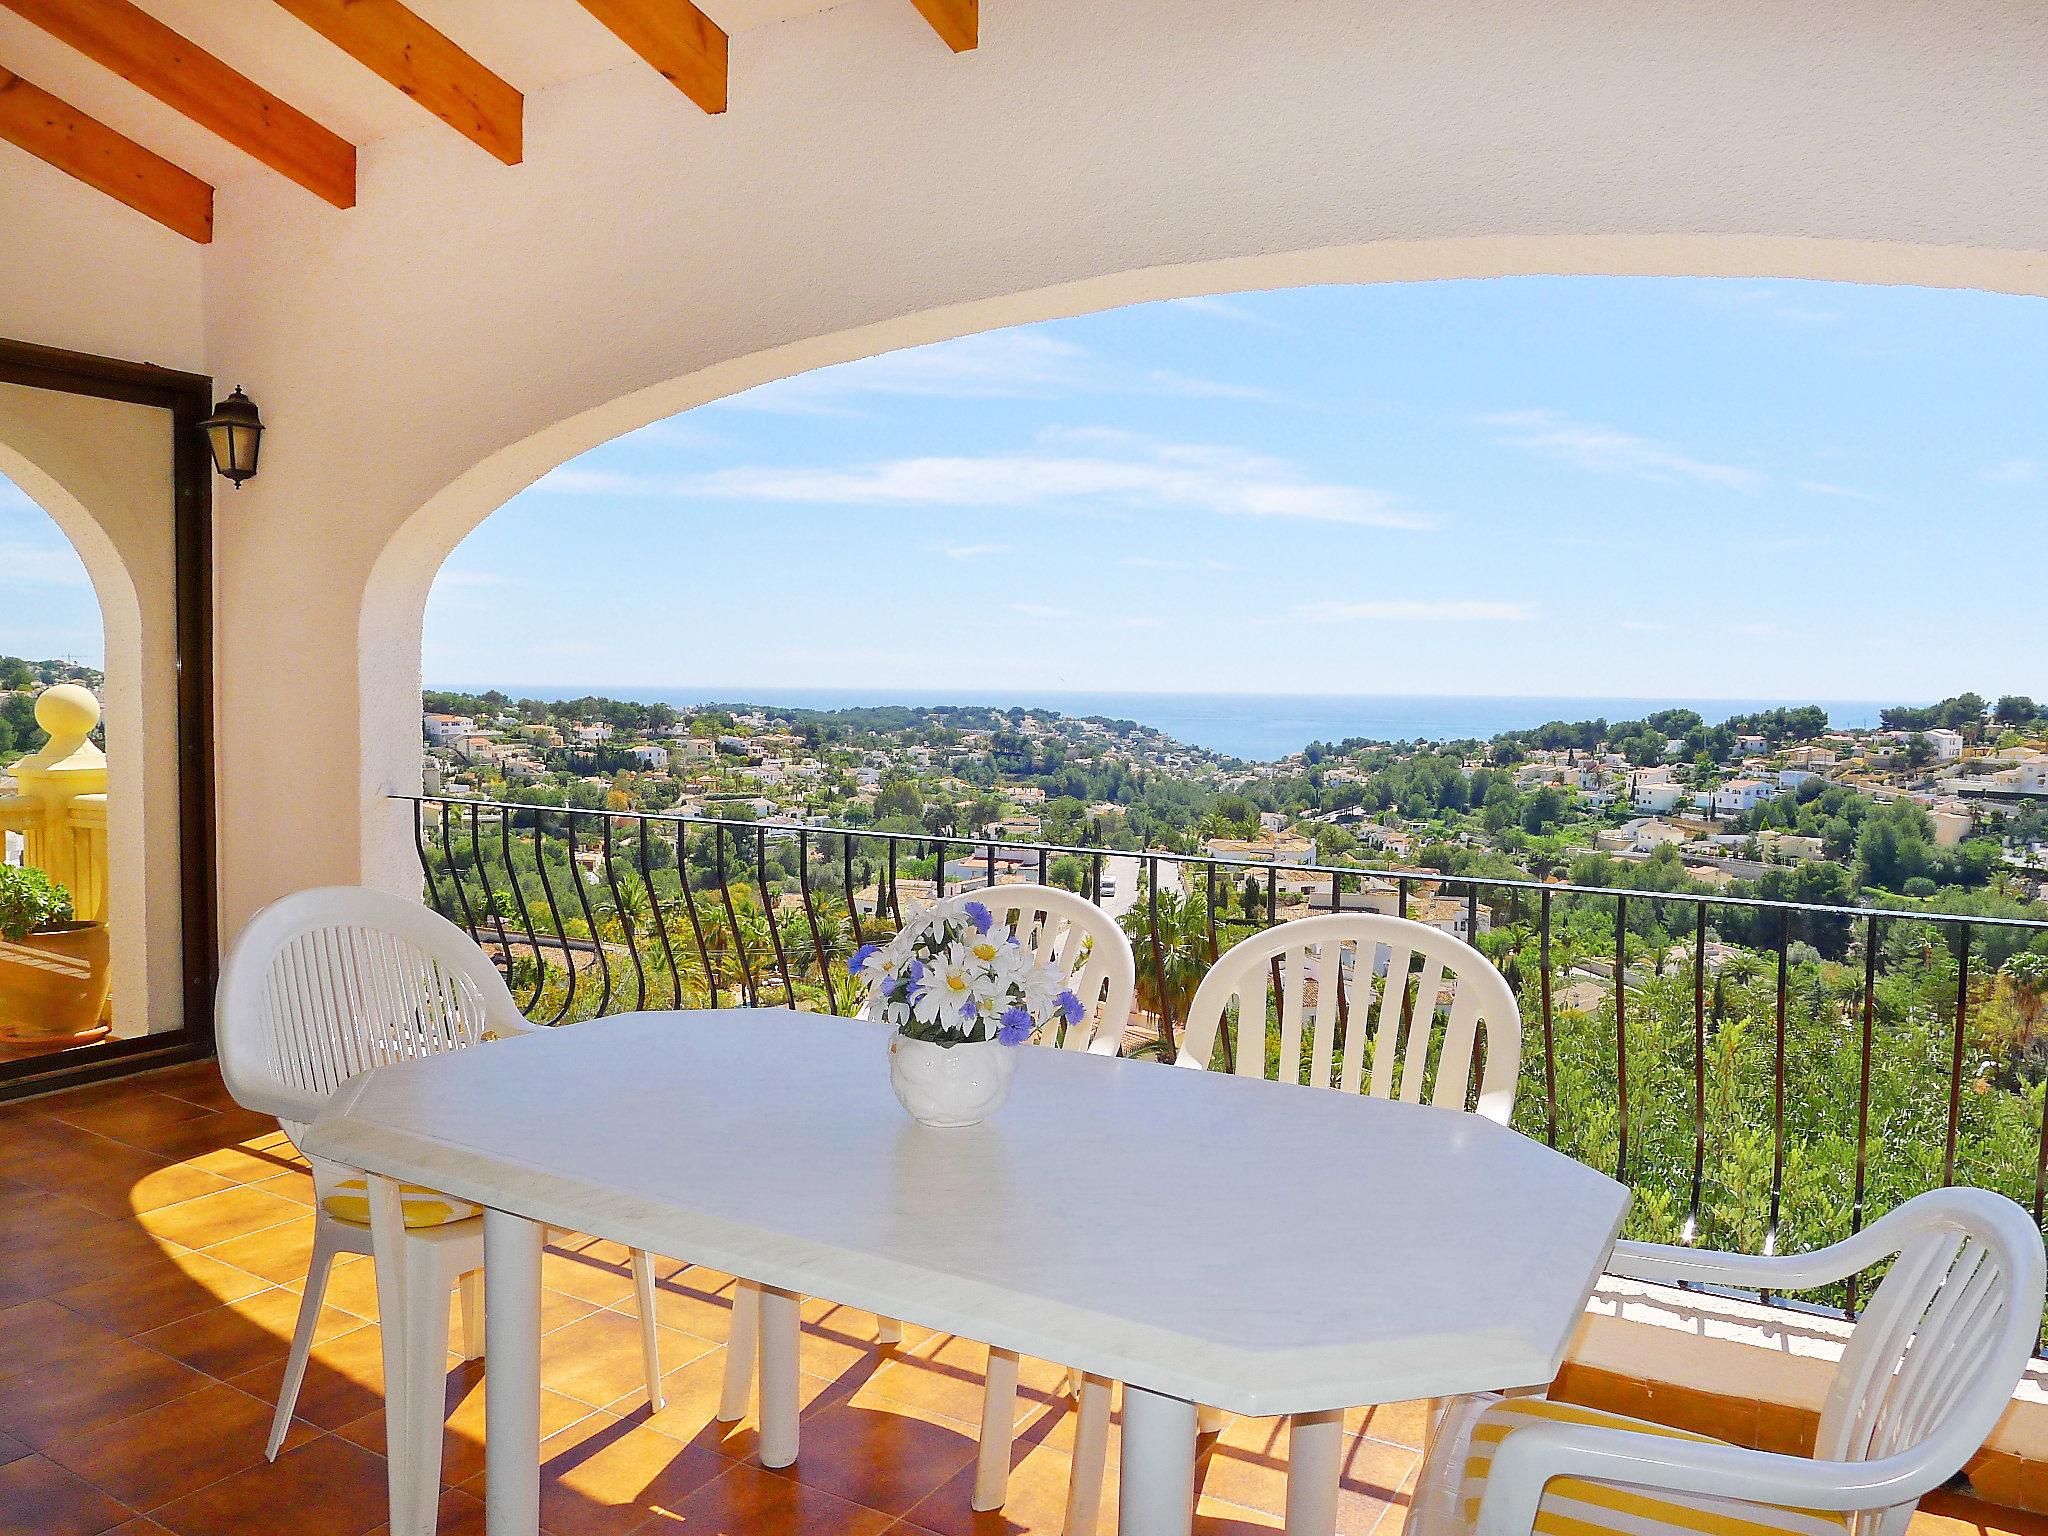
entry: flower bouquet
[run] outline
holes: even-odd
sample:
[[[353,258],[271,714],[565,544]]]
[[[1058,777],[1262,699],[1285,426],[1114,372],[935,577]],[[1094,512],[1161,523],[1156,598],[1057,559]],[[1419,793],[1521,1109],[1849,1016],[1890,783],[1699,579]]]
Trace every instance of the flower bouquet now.
[[[1057,1018],[1075,1024],[1085,1007],[1056,968],[1033,957],[1010,933],[997,930],[988,906],[971,900],[948,916],[908,926],[886,945],[864,945],[849,961],[850,972],[869,986],[869,1015],[891,1026],[891,1080],[900,1101],[913,1117],[928,1125],[974,1125],[1001,1106],[1016,1066],[1012,1050]]]

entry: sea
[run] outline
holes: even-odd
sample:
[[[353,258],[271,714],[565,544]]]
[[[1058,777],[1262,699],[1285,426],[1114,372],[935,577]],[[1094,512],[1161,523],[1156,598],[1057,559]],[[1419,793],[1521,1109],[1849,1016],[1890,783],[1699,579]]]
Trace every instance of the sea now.
[[[680,707],[740,703],[820,710],[880,706],[976,705],[1132,720],[1192,745],[1247,761],[1271,761],[1298,752],[1313,741],[1334,742],[1350,738],[1386,741],[1485,739],[1555,720],[1637,720],[1658,709],[1691,708],[1711,723],[1761,710],[1819,704],[1836,728],[1876,727],[1882,709],[1907,701],[1427,695],[1320,695],[1207,693],[974,691],[745,687],[660,688],[641,685],[554,686],[477,683],[435,683],[434,687],[473,693],[494,687],[513,697],[556,701],[589,695]]]

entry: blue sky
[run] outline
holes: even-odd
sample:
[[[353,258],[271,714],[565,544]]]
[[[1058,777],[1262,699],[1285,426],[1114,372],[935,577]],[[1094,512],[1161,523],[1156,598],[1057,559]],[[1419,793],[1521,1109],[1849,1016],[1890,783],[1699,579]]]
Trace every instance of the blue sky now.
[[[901,352],[765,387],[639,431],[560,468],[493,515],[448,560],[427,613],[425,667],[429,682],[603,687],[1226,691],[1918,698],[1969,687],[2048,694],[2048,649],[2038,641],[2041,538],[2048,520],[2048,303],[1985,294],[1808,283],[1695,280],[1515,279],[1301,290],[1153,304]],[[21,581],[9,552],[37,549],[34,517],[0,501],[0,649],[33,649],[38,627],[77,646],[77,593],[46,549]]]

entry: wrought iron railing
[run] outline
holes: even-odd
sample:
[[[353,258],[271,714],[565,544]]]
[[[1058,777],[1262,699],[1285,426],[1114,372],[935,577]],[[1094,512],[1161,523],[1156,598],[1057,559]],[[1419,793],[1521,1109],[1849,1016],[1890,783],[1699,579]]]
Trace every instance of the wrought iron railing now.
[[[781,1004],[852,1014],[861,1004],[843,964],[854,948],[950,890],[1017,879],[1064,884],[1120,910],[1141,974],[1129,1052],[1172,1058],[1190,998],[1208,964],[1244,934],[1302,912],[1377,907],[1464,930],[1505,973],[1524,1004],[1525,1033],[1516,1127],[1623,1179],[1636,1193],[1630,1235],[1763,1251],[1809,1248],[1845,1235],[1921,1189],[1959,1181],[2000,1189],[2042,1217],[2048,1200],[2048,999],[2038,967],[2007,963],[2026,948],[2048,953],[2048,922],[2019,916],[1804,904],[1708,893],[1590,886],[906,832],[416,796],[408,801],[427,899],[495,955],[528,1016],[549,1024],[626,1010]],[[1863,1285],[1854,1279],[1830,1299],[1853,1317]],[[1107,898],[1113,864],[1137,885]]]

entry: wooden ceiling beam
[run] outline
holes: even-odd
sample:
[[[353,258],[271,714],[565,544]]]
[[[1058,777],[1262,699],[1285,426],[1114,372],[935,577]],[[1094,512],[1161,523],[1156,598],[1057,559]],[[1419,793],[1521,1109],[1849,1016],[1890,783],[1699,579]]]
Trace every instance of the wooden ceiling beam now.
[[[196,177],[0,65],[0,137],[197,243],[208,243],[212,237],[213,188]]]
[[[126,0],[0,0],[1,4],[334,206],[347,209],[355,203],[355,147]]]
[[[503,162],[516,165],[522,158],[523,96],[398,0],[275,0],[282,7],[353,58]]]
[[[580,0],[585,9],[631,49],[705,111],[714,115],[726,111],[728,83],[728,35],[689,0]]]
[[[912,0],[920,13],[955,53],[977,48],[979,0]]]

